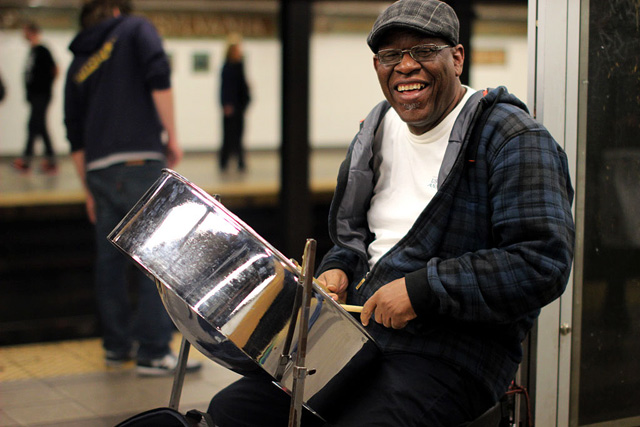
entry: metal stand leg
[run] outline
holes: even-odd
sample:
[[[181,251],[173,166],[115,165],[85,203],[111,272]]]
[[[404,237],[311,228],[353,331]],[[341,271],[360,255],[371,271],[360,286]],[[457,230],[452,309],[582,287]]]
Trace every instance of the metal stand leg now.
[[[307,346],[308,329],[308,325],[310,313],[310,304],[312,292],[312,288],[314,264],[316,249],[316,241],[312,239],[307,239],[303,258],[302,275],[301,279],[303,286],[303,297],[300,315],[300,323],[298,341],[298,348],[294,368],[292,396],[289,417],[289,427],[298,427],[301,421],[301,417],[304,394],[304,382],[308,372],[305,362]]]
[[[190,343],[183,336],[179,354],[178,361],[174,375],[174,379],[172,389],[169,405],[170,408],[177,410],[179,409],[179,404],[185,376],[188,357],[190,349]]]

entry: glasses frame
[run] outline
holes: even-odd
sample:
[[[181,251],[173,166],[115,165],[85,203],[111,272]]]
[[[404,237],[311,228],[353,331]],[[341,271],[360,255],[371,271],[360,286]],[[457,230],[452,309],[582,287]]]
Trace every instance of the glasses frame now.
[[[430,62],[436,58],[438,53],[443,49],[453,47],[449,45],[421,44],[412,47],[408,49],[385,49],[381,50],[376,54],[374,55],[382,65],[395,65],[399,63],[403,60],[405,54],[408,53],[414,61],[422,63],[423,62]],[[385,62],[381,59],[380,54],[386,52],[393,52],[400,53],[399,60],[391,62]],[[425,48],[429,48],[429,49],[433,55],[426,59],[418,59],[415,55],[415,51],[420,48]]]

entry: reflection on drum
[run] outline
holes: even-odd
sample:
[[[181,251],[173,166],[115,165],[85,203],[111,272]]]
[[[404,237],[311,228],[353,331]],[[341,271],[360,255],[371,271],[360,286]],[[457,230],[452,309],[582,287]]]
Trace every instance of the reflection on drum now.
[[[148,274],[156,283],[165,307],[179,330],[191,344],[211,360],[242,375],[270,377],[276,385],[290,393],[293,382],[293,369],[297,352],[299,316],[302,293],[301,273],[295,263],[285,257],[215,199],[176,172],[165,169],[162,175],[107,238]],[[309,371],[304,383],[304,402],[306,407],[320,416],[330,407],[332,392],[368,365],[379,353],[377,345],[360,323],[314,283],[307,332],[307,349],[305,365]]]

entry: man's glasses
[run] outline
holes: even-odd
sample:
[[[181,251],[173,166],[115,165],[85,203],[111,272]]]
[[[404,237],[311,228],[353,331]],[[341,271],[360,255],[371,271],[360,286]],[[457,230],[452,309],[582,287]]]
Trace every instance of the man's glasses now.
[[[432,44],[426,44],[424,45],[418,45],[408,49],[387,49],[381,50],[375,55],[381,64],[386,65],[393,65],[401,62],[405,53],[409,53],[414,60],[418,62],[428,62],[434,60],[438,52],[451,46],[447,45],[442,45],[440,46]]]

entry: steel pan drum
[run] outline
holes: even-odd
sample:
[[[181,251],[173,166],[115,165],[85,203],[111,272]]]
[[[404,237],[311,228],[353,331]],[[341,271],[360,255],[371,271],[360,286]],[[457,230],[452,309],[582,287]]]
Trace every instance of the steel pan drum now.
[[[137,263],[156,283],[165,307],[179,330],[192,345],[213,361],[242,375],[267,377],[289,393],[292,388],[298,333],[297,324],[302,289],[301,274],[295,263],[285,257],[215,199],[174,171],[165,169],[160,177],[108,237],[113,244]],[[322,417],[330,406],[332,393],[374,359],[379,351],[373,339],[355,319],[314,283],[307,339],[306,368],[310,371],[304,382],[304,402],[306,407]]]

